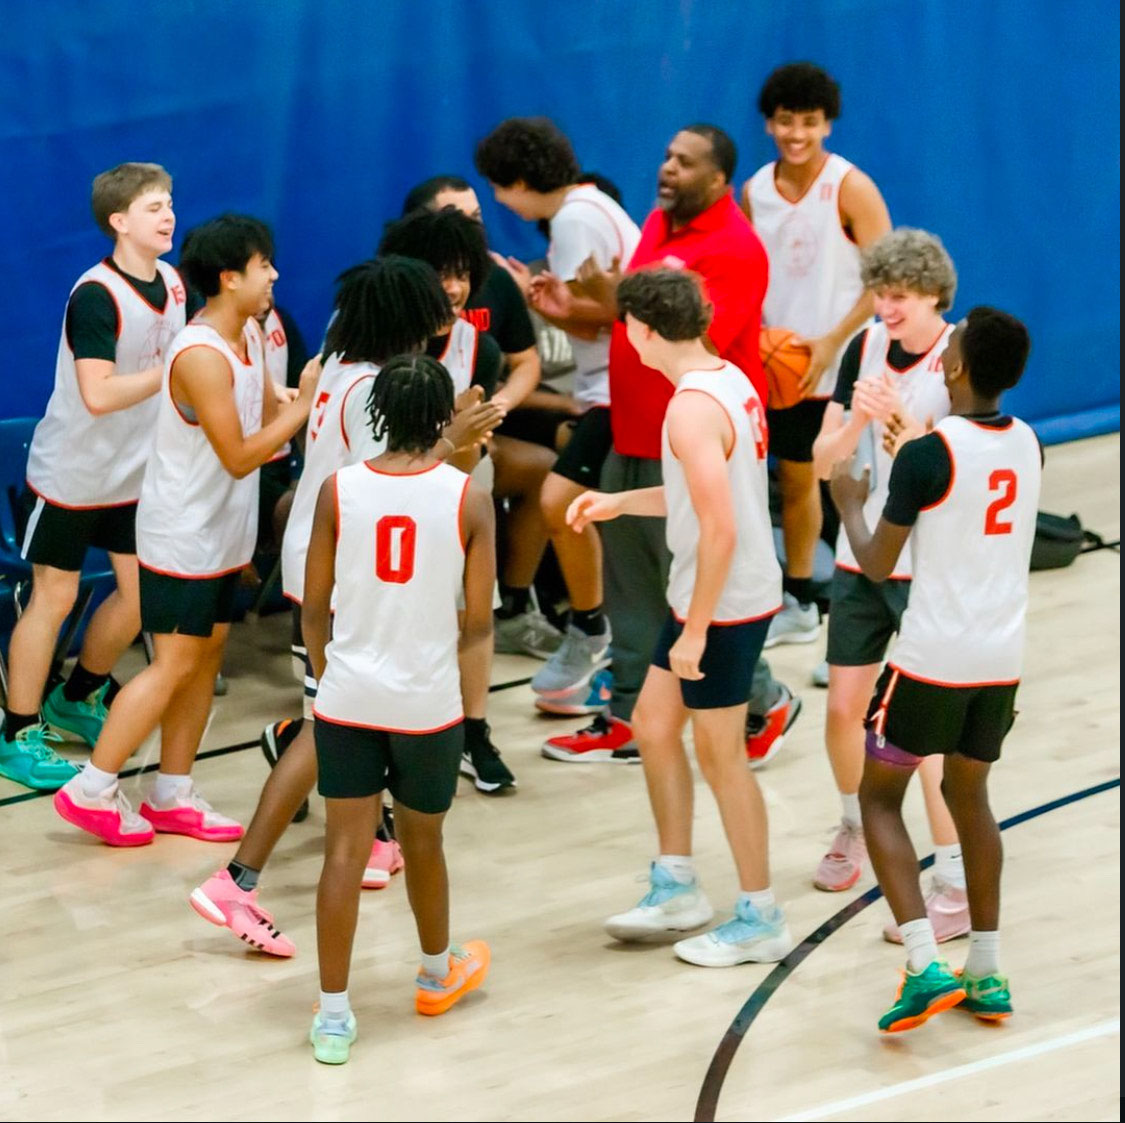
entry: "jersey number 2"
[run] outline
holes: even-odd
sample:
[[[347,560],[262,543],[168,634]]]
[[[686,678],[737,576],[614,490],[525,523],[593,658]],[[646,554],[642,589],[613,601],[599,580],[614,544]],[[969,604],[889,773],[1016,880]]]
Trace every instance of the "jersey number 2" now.
[[[986,512],[985,527],[985,535],[1000,535],[1012,533],[1012,522],[1000,520],[1001,513],[1009,508],[1016,501],[1018,479],[1016,473],[1010,469],[997,469],[992,472],[989,478],[989,493],[1002,491],[1001,495],[989,504]]]
[[[385,583],[406,584],[414,576],[415,560],[416,522],[407,516],[384,516],[376,523],[376,551],[375,570],[378,578]]]

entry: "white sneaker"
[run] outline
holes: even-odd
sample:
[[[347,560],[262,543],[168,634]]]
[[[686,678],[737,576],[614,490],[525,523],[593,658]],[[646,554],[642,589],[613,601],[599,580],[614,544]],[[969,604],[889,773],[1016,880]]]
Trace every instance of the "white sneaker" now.
[[[669,932],[688,931],[710,922],[715,912],[695,880],[689,883],[679,882],[658,863],[652,862],[649,876],[650,890],[635,907],[623,913],[612,916],[605,921],[605,929],[610,936],[621,941],[632,941]]]
[[[709,932],[677,942],[672,949],[677,957],[692,964],[708,967],[728,967],[748,962],[771,963],[783,959],[792,949],[794,944],[781,909],[776,906],[762,914],[750,904],[739,904],[733,918]]]
[[[783,608],[772,619],[764,647],[768,648],[785,643],[813,643],[820,635],[820,621],[818,608],[815,603],[803,607],[791,594],[785,593],[783,597]]]
[[[829,669],[827,660],[822,660],[814,669],[810,676],[811,682],[814,687],[825,689],[829,687]]]

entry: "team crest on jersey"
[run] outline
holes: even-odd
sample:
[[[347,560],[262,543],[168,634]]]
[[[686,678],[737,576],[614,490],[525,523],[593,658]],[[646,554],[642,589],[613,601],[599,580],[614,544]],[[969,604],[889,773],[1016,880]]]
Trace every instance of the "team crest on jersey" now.
[[[780,240],[780,264],[789,276],[799,278],[808,275],[817,260],[819,252],[819,241],[816,230],[800,213],[794,212],[785,221],[779,230]]]
[[[830,183],[823,183],[820,188],[819,196],[822,201],[827,201],[832,199],[834,190],[834,184]]]

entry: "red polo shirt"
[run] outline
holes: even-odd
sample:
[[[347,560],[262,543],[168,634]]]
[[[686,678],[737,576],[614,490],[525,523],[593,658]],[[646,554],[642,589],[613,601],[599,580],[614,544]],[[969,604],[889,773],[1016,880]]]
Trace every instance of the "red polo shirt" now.
[[[647,266],[667,266],[692,270],[702,276],[706,292],[714,307],[714,317],[708,334],[721,356],[746,372],[764,402],[767,397],[767,387],[759,356],[761,310],[768,282],[768,264],[765,248],[730,193],[674,232],[666,213],[656,208],[645,221],[639,244],[625,271],[631,272]],[[623,323],[614,325],[610,347],[609,370],[612,430],[615,450],[622,455],[659,460],[661,425],[674,388],[663,375],[642,363],[626,336]]]

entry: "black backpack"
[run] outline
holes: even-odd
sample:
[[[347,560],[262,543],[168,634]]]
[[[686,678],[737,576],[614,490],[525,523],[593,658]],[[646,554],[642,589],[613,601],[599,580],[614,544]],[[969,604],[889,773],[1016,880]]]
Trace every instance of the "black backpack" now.
[[[1038,513],[1030,565],[1030,570],[1041,570],[1068,567],[1079,554],[1105,548],[1119,549],[1119,541],[1107,542],[1099,535],[1083,527],[1076,513],[1066,517],[1042,511]]]

